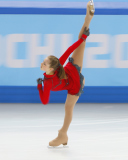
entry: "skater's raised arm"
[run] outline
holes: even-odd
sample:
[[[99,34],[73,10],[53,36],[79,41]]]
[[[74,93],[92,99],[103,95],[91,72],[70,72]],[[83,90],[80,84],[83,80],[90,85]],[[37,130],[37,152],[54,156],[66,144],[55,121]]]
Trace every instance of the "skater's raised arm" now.
[[[81,38],[68,48],[59,59],[61,65],[64,65],[65,62],[69,56],[85,39],[86,41],[86,39],[88,35],[83,34]],[[89,32],[90,31],[86,32],[89,33]]]

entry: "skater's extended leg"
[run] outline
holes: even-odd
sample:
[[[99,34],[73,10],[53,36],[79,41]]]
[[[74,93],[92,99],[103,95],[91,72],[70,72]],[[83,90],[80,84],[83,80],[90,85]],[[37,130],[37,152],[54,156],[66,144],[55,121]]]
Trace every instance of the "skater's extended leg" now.
[[[82,43],[73,53],[71,57],[74,59],[74,63],[81,67],[81,71],[82,70],[83,62],[84,53],[85,47],[86,42],[85,41],[83,42]],[[91,15],[90,13],[90,9],[91,11],[90,6],[90,0],[87,4],[87,9],[84,23],[79,33],[78,39],[80,39],[84,31],[85,27],[88,29],[91,21],[93,17],[92,13]]]

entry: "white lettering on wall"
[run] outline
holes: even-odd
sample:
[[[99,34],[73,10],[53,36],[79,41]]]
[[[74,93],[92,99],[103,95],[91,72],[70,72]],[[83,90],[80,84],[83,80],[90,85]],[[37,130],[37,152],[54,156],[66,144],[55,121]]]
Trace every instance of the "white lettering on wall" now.
[[[41,56],[39,55],[55,55],[59,53],[56,53],[55,46],[59,45],[58,46],[60,51],[60,56],[65,52],[70,45],[72,45],[72,35],[70,34],[61,34],[61,40],[60,38],[58,39],[62,41],[58,44],[58,40],[55,37],[59,35],[51,34],[44,35],[36,34],[10,34],[5,37],[0,36],[0,66],[4,65],[4,66],[12,68],[28,68],[39,67],[40,65],[40,60]],[[123,59],[123,53],[124,47],[123,43],[128,43],[128,36],[127,34],[123,35],[117,35],[112,37],[112,36],[104,34],[91,34],[87,39],[87,43],[97,43],[98,47],[85,47],[85,56],[84,54],[85,59],[83,61],[83,68],[108,68],[112,67],[119,68],[128,68],[128,59],[126,60]],[[26,46],[25,59],[17,59],[17,57],[18,51],[17,46],[19,42],[26,42]],[[109,53],[110,55],[110,59],[96,59],[97,54],[98,55],[104,55]],[[44,41],[44,45],[41,45],[41,36],[43,37]],[[110,50],[110,49],[112,45],[112,49],[110,53]],[[67,60],[64,65],[68,62],[68,58]],[[111,42],[111,44],[108,43]]]
[[[16,48],[17,48],[16,45],[17,42],[27,42],[25,38],[25,34],[11,34],[6,37],[7,38],[6,43],[7,43],[6,48],[6,53],[7,51],[6,56],[6,66],[12,68],[24,68],[25,65],[23,64],[27,64],[29,62],[28,59],[22,60],[24,59],[16,59],[16,53],[17,55]]]
[[[60,58],[61,56],[68,48],[69,46],[70,48],[70,42],[72,41],[71,38],[72,40],[72,35],[70,34],[62,34],[61,37],[61,49]],[[66,61],[64,64],[64,67],[67,63],[68,61],[68,57]]]
[[[38,67],[39,57],[40,59],[39,55],[53,55],[54,51],[55,35],[53,34],[44,35],[45,42],[45,46],[40,46],[41,39],[41,35],[37,34],[33,34],[32,33],[31,38],[29,45],[29,50],[30,54],[29,52],[30,58],[30,67]]]
[[[86,49],[86,61],[85,68],[108,68],[108,66],[109,60],[97,60],[93,57],[96,55],[103,54],[107,54],[108,52],[108,48],[109,36],[104,34],[92,34],[88,37],[87,42],[95,42],[99,43],[100,46],[98,47],[91,47]]]
[[[115,67],[118,68],[128,68],[128,60],[122,60],[123,56],[122,58],[123,53],[122,55],[123,51],[123,44],[124,42],[128,42],[128,34],[124,34],[126,35],[117,35],[115,38],[116,42],[115,49]]]

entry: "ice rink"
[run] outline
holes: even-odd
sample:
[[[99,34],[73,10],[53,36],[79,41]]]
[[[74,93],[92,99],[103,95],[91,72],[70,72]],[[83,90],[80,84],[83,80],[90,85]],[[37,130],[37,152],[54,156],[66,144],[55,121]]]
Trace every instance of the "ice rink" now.
[[[99,104],[77,103],[74,109],[73,119],[69,128],[68,133],[68,139],[69,137],[68,145],[65,147],[61,146],[57,147],[48,148],[48,142],[57,137],[59,128],[60,129],[63,124],[64,116],[64,104],[50,104],[46,105],[38,104],[2,104],[1,102],[0,107],[0,160],[128,160],[128,104]]]

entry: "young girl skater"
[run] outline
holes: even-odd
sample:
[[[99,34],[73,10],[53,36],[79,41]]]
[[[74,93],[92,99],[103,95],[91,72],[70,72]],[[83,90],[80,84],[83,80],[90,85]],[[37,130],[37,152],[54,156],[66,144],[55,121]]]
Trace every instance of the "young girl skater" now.
[[[49,101],[50,93],[50,91],[55,91],[66,90],[68,91],[67,98],[65,104],[65,115],[64,122],[62,127],[58,132],[58,136],[53,140],[49,142],[49,146],[59,146],[60,144],[67,145],[68,139],[67,132],[70,124],[72,120],[73,113],[73,109],[81,94],[82,92],[83,94],[83,89],[85,82],[84,76],[81,73],[82,68],[83,64],[83,59],[86,40],[87,36],[89,36],[89,26],[94,14],[94,5],[92,1],[87,2],[87,9],[84,23],[81,29],[78,37],[78,41],[76,42],[66,50],[64,54],[58,59],[57,57],[51,55],[44,59],[44,60],[41,64],[41,70],[45,71],[43,81],[41,78],[37,79],[37,83],[38,83],[37,87],[39,91],[39,94],[41,102],[46,105]],[[64,64],[68,57],[69,57],[69,61],[63,69]],[[72,56],[70,58],[69,55],[73,52]],[[42,80],[44,84],[43,89],[42,86]]]

